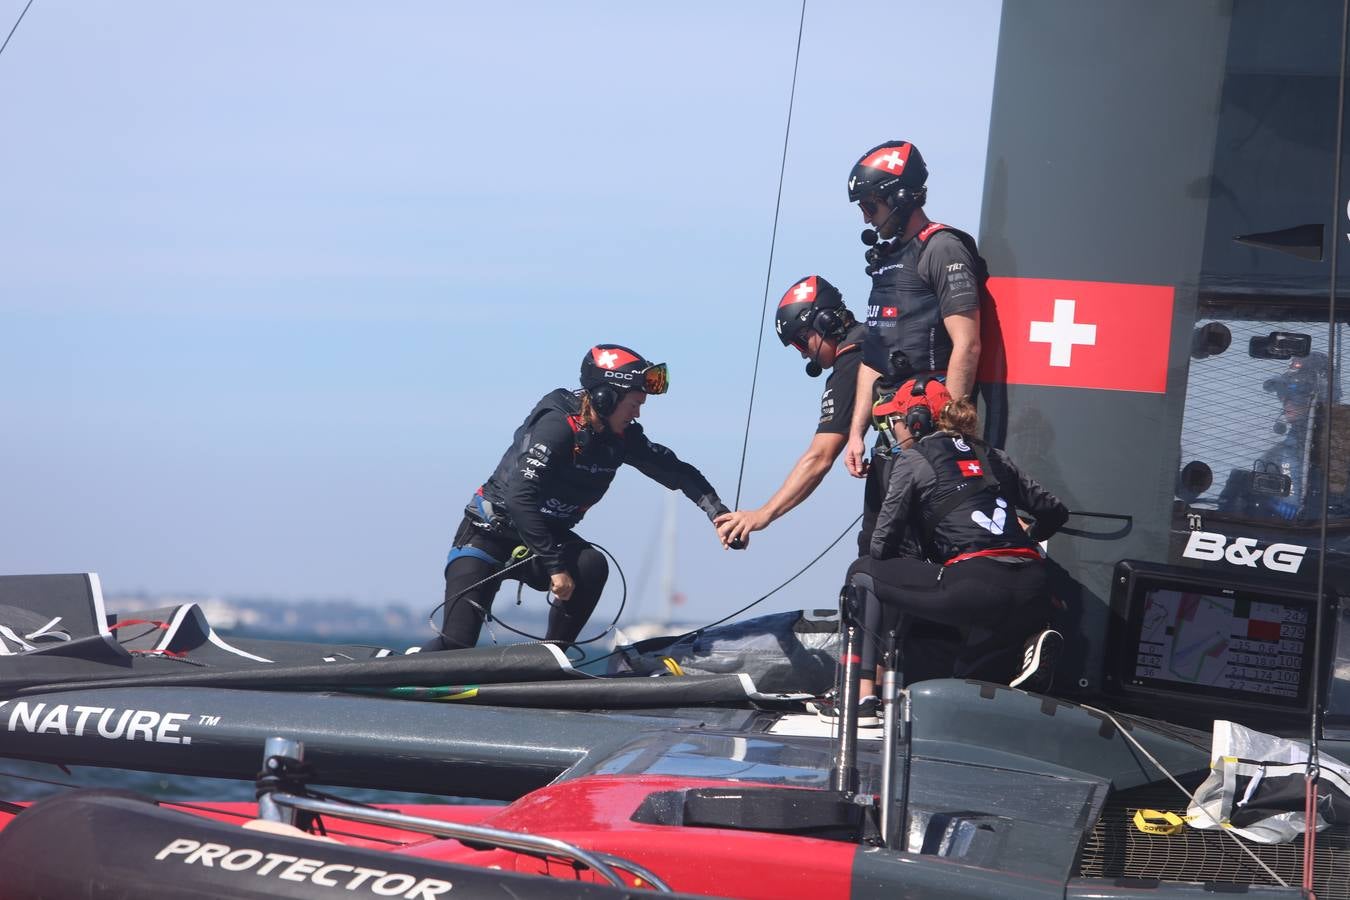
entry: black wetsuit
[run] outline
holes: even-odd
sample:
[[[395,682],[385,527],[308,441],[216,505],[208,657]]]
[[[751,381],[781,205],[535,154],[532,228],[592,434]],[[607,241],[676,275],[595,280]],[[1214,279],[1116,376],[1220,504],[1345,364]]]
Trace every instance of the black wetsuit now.
[[[568,602],[553,602],[547,639],[574,642],[592,612],[607,579],[608,565],[600,552],[571,530],[605,494],[620,465],[628,464],[669,489],[680,489],[712,519],[728,510],[704,476],[665,447],[649,440],[638,423],[629,424],[622,435],[593,430],[580,419],[580,393],[560,388],[543,397],[515,433],[511,443],[489,480],[473,495],[456,534],[446,565],[446,607],[441,637],[424,649],[472,647],[477,641],[483,618],[504,579],[521,580],[537,590],[547,590],[553,574],[569,572],[576,585]],[[512,564],[511,553],[519,545],[529,550],[528,561],[470,591],[469,586]]]
[[[895,457],[868,556],[858,559],[848,572],[852,585],[876,596],[886,608],[883,628],[891,627],[900,613],[964,630],[983,629],[984,638],[974,655],[982,658],[1017,649],[1032,630],[1044,624],[1050,609],[1045,566],[1036,544],[1056,532],[1068,518],[1067,506],[1020,471],[1006,454],[972,437],[937,431]],[[895,554],[908,539],[922,546],[927,559]],[[1036,519],[1029,533],[1022,529],[1016,514],[1021,509]]]

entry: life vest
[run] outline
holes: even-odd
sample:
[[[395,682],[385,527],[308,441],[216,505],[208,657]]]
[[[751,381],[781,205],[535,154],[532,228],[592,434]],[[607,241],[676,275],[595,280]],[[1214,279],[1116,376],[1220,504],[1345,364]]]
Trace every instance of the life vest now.
[[[881,383],[893,386],[919,373],[945,372],[952,352],[952,341],[942,322],[939,299],[933,287],[919,274],[919,265],[932,237],[940,232],[949,231],[961,240],[973,257],[982,292],[987,276],[987,268],[972,237],[964,232],[941,223],[930,223],[912,239],[902,244],[881,245],[869,251],[868,273],[873,279],[866,320],[867,332],[863,348],[865,364],[882,374]]]

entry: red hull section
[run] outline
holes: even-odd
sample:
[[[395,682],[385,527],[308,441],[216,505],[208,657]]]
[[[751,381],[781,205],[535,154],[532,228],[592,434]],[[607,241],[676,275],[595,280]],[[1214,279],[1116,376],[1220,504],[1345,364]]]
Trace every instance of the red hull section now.
[[[632,817],[651,794],[703,787],[728,787],[725,781],[656,777],[593,776],[544,788],[478,820],[476,824],[504,830],[546,835],[588,849],[617,855],[648,868],[677,892],[769,900],[808,895],[814,900],[846,900],[849,896],[856,845],[795,836],[716,828],[663,826],[632,821]],[[433,841],[399,852],[463,864],[499,866],[508,871],[575,877],[570,866],[503,850],[475,851],[456,841]],[[579,877],[596,881],[588,871]]]

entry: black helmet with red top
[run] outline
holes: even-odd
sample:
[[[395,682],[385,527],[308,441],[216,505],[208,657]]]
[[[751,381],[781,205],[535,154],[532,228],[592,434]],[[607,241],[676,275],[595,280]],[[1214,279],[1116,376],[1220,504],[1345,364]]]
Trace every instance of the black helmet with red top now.
[[[906,141],[897,140],[884,143],[868,151],[853,165],[848,182],[848,195],[850,204],[871,197],[882,199],[893,207],[911,203],[922,207],[926,195],[927,167],[917,147]]]
[[[656,364],[647,360],[629,348],[613,344],[600,344],[591,348],[583,358],[580,369],[580,383],[590,396],[596,411],[605,416],[612,412],[622,394],[630,390],[640,390],[648,394],[661,394],[667,391],[669,383],[668,367],[663,363]]]
[[[826,338],[840,338],[847,329],[848,320],[841,293],[822,276],[808,275],[794,283],[783,296],[777,308],[775,327],[779,338],[784,346],[794,345],[805,351],[807,334],[811,329]]]

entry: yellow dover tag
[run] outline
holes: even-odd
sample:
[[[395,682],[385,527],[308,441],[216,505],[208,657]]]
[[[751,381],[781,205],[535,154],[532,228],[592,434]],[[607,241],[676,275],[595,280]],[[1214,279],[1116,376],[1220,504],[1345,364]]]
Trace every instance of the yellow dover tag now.
[[[1184,817],[1169,811],[1161,811],[1150,809],[1138,809],[1132,818],[1137,829],[1144,833],[1154,835],[1172,835],[1178,833],[1192,817]]]

